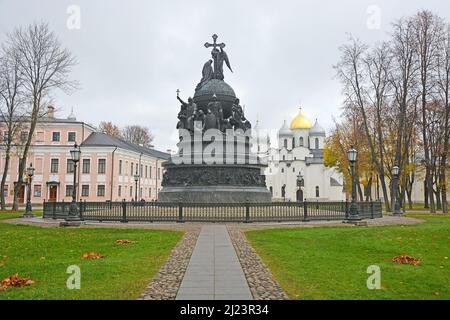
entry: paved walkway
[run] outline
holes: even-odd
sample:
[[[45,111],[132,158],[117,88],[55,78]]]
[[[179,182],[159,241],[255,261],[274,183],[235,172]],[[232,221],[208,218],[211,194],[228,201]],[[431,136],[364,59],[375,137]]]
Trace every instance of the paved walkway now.
[[[243,271],[227,231],[226,226],[222,225],[207,225],[202,228],[185,274],[176,298],[178,300],[251,300],[252,296]]]

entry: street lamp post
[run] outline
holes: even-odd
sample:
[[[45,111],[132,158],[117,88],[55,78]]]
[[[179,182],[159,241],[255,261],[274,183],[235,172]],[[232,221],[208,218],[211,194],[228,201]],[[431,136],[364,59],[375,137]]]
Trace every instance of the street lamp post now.
[[[139,201],[138,200],[137,198],[138,196],[138,182],[140,177],[138,173],[138,171],[136,168],[136,172],[134,176],[135,184],[135,202]]]
[[[26,170],[28,179],[27,180],[27,189],[28,187],[27,197],[26,210],[24,216],[23,214],[23,218],[33,218],[34,216],[32,211],[31,196],[31,186],[32,178],[34,174],[35,169],[33,167],[31,163],[30,165]]]
[[[393,210],[393,215],[402,215],[401,207],[400,205],[398,188],[399,178],[400,169],[398,165],[395,165],[392,169],[392,177],[393,175],[392,187],[394,192],[393,197],[393,203],[394,201]]]
[[[77,183],[76,179],[77,175],[77,163],[79,162],[81,153],[80,147],[75,143],[74,147],[70,152],[73,163],[74,169],[73,167],[74,173],[73,180],[72,201],[70,205],[69,211],[69,215],[66,217],[66,221],[78,223],[81,221],[77,204],[76,200],[77,196],[77,189],[76,187]]]
[[[302,187],[304,186],[304,179],[302,173],[300,172],[297,177],[297,185],[300,191],[302,191]],[[297,201],[303,201],[303,193],[302,195],[302,199],[297,199]]]
[[[348,159],[350,163],[351,173],[352,190],[351,195],[351,202],[349,210],[349,214],[348,221],[357,221],[361,220],[361,217],[359,216],[358,209],[356,202],[356,183],[355,166],[357,159],[357,151],[352,145],[348,151]]]

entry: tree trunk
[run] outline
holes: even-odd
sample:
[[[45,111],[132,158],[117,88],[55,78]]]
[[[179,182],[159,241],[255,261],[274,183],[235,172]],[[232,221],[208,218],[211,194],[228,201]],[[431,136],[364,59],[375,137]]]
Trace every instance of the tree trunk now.
[[[30,128],[28,134],[26,143],[24,147],[22,156],[19,161],[18,174],[18,180],[14,190],[14,196],[12,210],[18,210],[18,205],[17,201],[19,192],[21,188],[24,183],[23,176],[25,172],[28,153],[30,148],[34,132],[37,124],[40,107],[40,97],[35,97],[34,102],[33,109],[30,122]]]
[[[6,210],[5,193],[4,195],[7,175],[9,170],[10,156],[10,151],[8,147],[6,151],[5,160],[4,169],[2,177],[0,189],[1,205],[1,210]]]

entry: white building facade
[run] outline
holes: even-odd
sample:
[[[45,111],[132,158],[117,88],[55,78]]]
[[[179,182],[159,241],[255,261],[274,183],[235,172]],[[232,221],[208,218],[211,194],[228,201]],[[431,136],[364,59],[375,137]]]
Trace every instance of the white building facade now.
[[[304,112],[300,109],[299,113],[291,122],[289,127],[286,121],[278,132],[278,146],[273,147],[269,145],[267,156],[267,160],[268,166],[265,171],[266,180],[266,184],[272,195],[273,201],[342,201],[346,199],[346,195],[343,186],[343,176],[334,169],[325,167],[323,159],[323,152],[326,136],[325,131],[319,124],[317,120],[314,125],[308,120]]]

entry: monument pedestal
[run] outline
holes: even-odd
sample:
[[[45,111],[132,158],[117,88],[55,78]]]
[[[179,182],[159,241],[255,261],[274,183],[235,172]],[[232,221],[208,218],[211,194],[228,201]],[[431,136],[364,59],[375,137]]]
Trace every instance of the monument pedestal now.
[[[177,98],[181,105],[177,126],[179,133],[178,153],[163,165],[165,171],[162,182],[163,187],[159,194],[159,201],[166,202],[205,203],[242,203],[271,202],[271,194],[266,187],[263,170],[266,166],[261,163],[257,155],[251,152],[251,124],[245,117],[245,111],[231,86],[224,81],[223,62],[231,69],[228,57],[224,50],[225,44],[216,42],[218,35],[213,35],[214,44],[206,43],[205,48],[214,47],[211,52],[212,60],[208,60],[204,65],[202,72],[202,79],[196,87],[194,96],[185,102],[180,97],[177,89]],[[214,59],[214,70],[211,68]]]
[[[166,202],[205,203],[243,203],[248,202],[252,203],[271,202],[271,195],[265,185],[265,180],[263,175],[261,174],[262,166],[254,165],[182,165],[166,164],[166,171],[163,182],[163,188],[159,193],[159,201]]]

